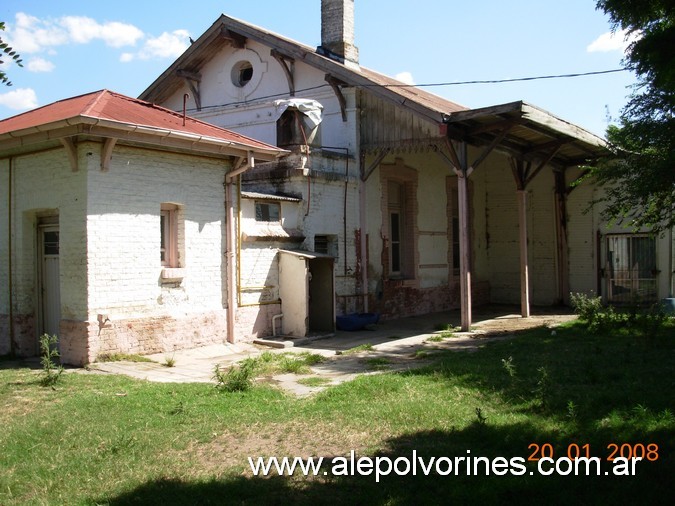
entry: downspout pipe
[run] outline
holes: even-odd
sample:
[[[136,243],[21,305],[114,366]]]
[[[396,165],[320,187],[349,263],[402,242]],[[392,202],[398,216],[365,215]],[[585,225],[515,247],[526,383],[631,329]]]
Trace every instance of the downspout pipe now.
[[[234,214],[234,198],[233,191],[236,187],[234,180],[244,172],[254,167],[254,159],[253,152],[249,150],[247,159],[242,164],[226,174],[224,186],[225,194],[226,218],[226,232],[227,250],[226,254],[227,292],[227,340],[230,344],[235,342],[235,310],[237,299],[236,264],[235,251],[237,250],[238,232],[235,227]]]
[[[348,194],[349,172],[349,148],[332,146],[323,146],[322,144],[321,149],[340,150],[344,152],[345,156],[344,192],[343,201],[343,243],[344,265],[344,275],[346,278],[348,274],[347,257],[347,247],[348,243],[347,230],[347,202]]]

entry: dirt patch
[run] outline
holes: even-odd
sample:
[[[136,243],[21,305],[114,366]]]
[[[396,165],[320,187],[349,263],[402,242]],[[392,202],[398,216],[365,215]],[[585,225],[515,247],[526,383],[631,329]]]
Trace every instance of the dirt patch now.
[[[248,427],[225,432],[215,437],[212,441],[205,443],[193,443],[184,452],[191,457],[197,459],[200,472],[219,474],[233,468],[241,468],[246,475],[251,473],[247,458],[251,456],[255,460],[259,457],[300,457],[304,459],[321,456],[325,458],[348,455],[351,450],[362,453],[376,443],[372,434],[343,425],[306,423],[257,423]],[[317,454],[316,448],[321,448],[321,454]]]
[[[541,327],[554,327],[566,322],[576,319],[576,315],[572,314],[552,314],[550,315],[538,315],[527,318],[523,318],[519,315],[508,315],[481,322],[475,325],[476,329],[487,335],[495,335],[509,333],[515,333]]]
[[[393,340],[372,346],[366,350],[354,353],[339,351],[327,360],[311,368],[312,374],[300,376],[293,374],[277,375],[267,379],[284,390],[300,397],[315,394],[333,385],[352,380],[361,374],[376,374],[410,369],[426,366],[434,351],[439,349],[472,352],[485,345],[488,338],[503,339],[515,337],[518,333],[541,327],[553,328],[576,318],[573,314],[546,314],[523,318],[515,313],[499,317],[480,321],[467,333],[455,332],[452,337],[444,336],[442,331],[431,334],[422,334],[408,338]],[[325,383],[310,387],[305,380],[312,377],[324,379]],[[301,378],[304,382],[298,383]]]

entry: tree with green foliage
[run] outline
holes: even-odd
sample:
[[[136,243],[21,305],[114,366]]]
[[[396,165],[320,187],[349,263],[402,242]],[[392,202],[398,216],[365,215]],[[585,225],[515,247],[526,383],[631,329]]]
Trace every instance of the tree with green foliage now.
[[[634,36],[634,40],[629,46],[623,63],[637,74],[638,81],[621,113],[618,124],[608,127],[607,138],[615,152],[614,158],[599,163],[594,172],[600,183],[606,187],[606,196],[601,200],[606,204],[605,217],[634,228],[649,227],[656,233],[675,226],[675,119],[673,115],[675,106],[675,3],[671,0],[654,0],[639,2],[628,0],[598,0],[597,7],[609,15],[614,30],[625,30],[627,36]]]
[[[22,61],[19,54],[0,37],[0,57],[8,58],[20,67],[22,67]],[[7,76],[4,70],[0,70],[0,84],[3,84],[7,86],[12,86],[11,82]],[[5,23],[0,21],[0,31],[5,31]],[[0,66],[5,62],[0,58]]]

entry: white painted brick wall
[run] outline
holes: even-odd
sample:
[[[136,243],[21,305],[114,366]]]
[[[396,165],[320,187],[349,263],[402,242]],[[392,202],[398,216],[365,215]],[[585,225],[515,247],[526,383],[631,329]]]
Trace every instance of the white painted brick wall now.
[[[109,172],[97,170],[98,156],[90,157],[88,186],[89,192],[88,218],[89,280],[89,307],[90,319],[100,312],[108,313],[111,319],[168,313],[181,314],[219,309],[225,306],[224,272],[225,228],[223,180],[225,169],[224,162],[153,151],[118,147],[114,150]],[[162,267],[160,261],[160,207],[162,203],[179,204],[184,221],[184,256],[180,265],[187,270],[180,288],[170,289],[160,282]]]
[[[37,306],[36,288],[37,258],[37,213],[58,212],[60,231],[60,265],[62,318],[86,319],[86,250],[84,213],[86,208],[86,171],[71,172],[64,149],[56,149],[14,159],[13,230],[13,280],[15,311],[24,314],[34,314]],[[6,260],[3,256],[3,271],[6,272]],[[70,289],[64,289],[66,278]]]

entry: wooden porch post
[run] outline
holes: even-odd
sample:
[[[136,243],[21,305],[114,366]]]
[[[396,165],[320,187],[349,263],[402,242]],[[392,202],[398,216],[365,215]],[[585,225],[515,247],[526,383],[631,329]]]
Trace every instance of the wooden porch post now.
[[[527,193],[526,188],[528,183],[535,175],[530,175],[531,163],[526,163],[522,160],[511,158],[511,166],[516,184],[516,192],[518,204],[519,249],[520,257],[520,271],[521,313],[522,317],[526,318],[530,316],[529,293],[529,274],[528,251],[527,212]],[[543,167],[542,163],[535,172],[538,172]]]
[[[456,171],[458,178],[458,183],[459,237],[460,259],[460,286],[461,308],[461,330],[465,332],[469,331],[472,323],[471,277],[471,263],[469,218],[468,185],[468,176],[471,171],[468,166],[467,145],[465,142],[461,142],[457,151],[457,155],[460,166],[458,171]]]
[[[519,227],[520,259],[521,308],[521,313],[522,317],[526,318],[530,316],[529,296],[529,279],[528,248],[527,217],[527,190],[517,190],[518,205]]]
[[[470,228],[468,178],[477,167],[488,158],[490,154],[502,141],[510,130],[514,127],[515,123],[507,122],[495,136],[491,143],[481,153],[471,165],[468,161],[468,150],[466,141],[452,141],[449,137],[445,137],[445,143],[450,155],[449,159],[441,150],[437,151],[438,155],[448,163],[458,178],[457,195],[459,216],[460,272],[461,324],[462,331],[469,331],[472,323],[471,269]],[[442,130],[446,136],[448,130]]]
[[[461,327],[462,331],[466,332],[470,330],[472,319],[471,280],[469,235],[468,200],[468,177],[464,174],[458,178],[458,197],[460,240],[460,285],[461,307]]]

